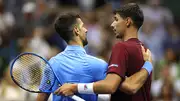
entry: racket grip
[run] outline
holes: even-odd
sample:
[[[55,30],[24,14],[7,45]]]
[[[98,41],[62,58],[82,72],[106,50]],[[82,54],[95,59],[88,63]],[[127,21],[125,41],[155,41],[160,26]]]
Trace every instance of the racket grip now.
[[[85,101],[85,100],[75,95],[71,96],[70,96],[73,100],[78,101]]]

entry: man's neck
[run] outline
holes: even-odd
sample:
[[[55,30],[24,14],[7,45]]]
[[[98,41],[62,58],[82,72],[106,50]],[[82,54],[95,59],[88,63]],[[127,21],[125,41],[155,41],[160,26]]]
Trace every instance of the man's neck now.
[[[127,41],[129,39],[134,38],[138,38],[138,30],[134,28],[132,28],[130,29],[125,32],[125,37],[124,35],[123,41]]]
[[[68,45],[77,45],[83,47],[83,46],[82,42],[74,41],[70,41],[69,40]]]

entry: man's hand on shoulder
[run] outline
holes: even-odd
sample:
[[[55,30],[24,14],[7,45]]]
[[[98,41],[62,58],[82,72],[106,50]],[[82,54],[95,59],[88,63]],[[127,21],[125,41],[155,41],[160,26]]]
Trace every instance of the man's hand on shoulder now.
[[[148,48],[146,51],[142,45],[141,48],[144,61],[150,61],[152,63],[153,62],[152,59],[151,52]]]

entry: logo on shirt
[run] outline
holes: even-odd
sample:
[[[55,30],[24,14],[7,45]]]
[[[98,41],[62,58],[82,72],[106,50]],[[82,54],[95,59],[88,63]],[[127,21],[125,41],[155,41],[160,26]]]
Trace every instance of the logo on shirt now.
[[[46,83],[49,84],[52,82],[49,80],[48,79]]]
[[[87,90],[88,89],[87,85],[84,85],[84,90]]]
[[[112,65],[108,66],[108,68],[113,67],[118,67],[118,65],[116,64],[110,64]]]

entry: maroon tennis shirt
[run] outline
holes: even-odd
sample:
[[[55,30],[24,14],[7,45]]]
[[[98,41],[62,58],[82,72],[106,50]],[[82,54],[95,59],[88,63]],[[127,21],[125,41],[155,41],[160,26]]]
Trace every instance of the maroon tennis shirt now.
[[[143,45],[139,40],[135,38],[132,38],[124,42],[120,42],[115,45],[112,50],[112,53],[110,58],[109,63],[108,73],[114,73],[118,75],[123,79],[124,79],[126,75],[127,77],[131,76],[137,72],[141,69],[145,61],[144,61],[141,49],[141,45]],[[150,101],[150,95],[151,79],[151,75],[150,75],[145,83],[136,94],[132,95],[129,95],[119,90],[116,91],[111,97],[111,101]]]

